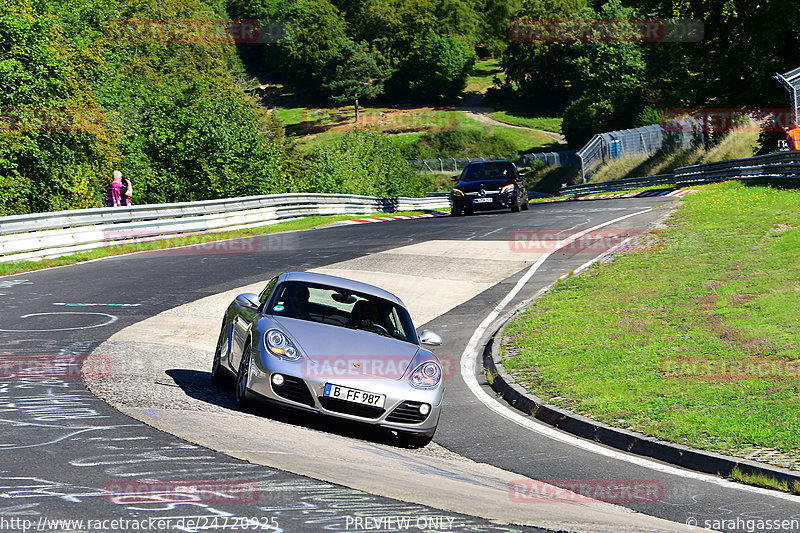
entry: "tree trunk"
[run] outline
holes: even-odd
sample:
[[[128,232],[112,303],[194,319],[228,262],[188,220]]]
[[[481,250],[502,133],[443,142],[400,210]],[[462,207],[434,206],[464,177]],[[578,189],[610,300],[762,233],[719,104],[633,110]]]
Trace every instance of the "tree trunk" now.
[[[359,107],[358,98],[356,98],[355,101],[355,122],[357,126],[359,123]]]

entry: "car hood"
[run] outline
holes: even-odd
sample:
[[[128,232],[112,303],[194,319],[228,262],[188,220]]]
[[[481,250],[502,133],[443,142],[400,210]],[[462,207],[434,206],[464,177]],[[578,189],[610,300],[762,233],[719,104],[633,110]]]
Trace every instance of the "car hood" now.
[[[471,192],[480,191],[481,189],[490,190],[498,190],[505,186],[513,183],[513,181],[508,179],[485,179],[487,180],[463,182],[459,182],[455,187],[464,192]]]
[[[272,320],[293,340],[304,356],[312,361],[314,365],[307,365],[306,370],[324,372],[341,372],[344,368],[350,373],[357,373],[382,378],[399,379],[403,377],[419,349],[417,345],[377,334],[348,328],[298,319],[272,316]]]

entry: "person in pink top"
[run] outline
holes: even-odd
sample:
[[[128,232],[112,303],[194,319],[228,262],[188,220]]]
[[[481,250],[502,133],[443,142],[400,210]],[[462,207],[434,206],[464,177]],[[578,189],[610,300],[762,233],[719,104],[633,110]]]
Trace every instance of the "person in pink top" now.
[[[131,204],[130,198],[132,194],[132,186],[130,180],[126,178],[123,182],[122,172],[118,171],[114,171],[112,175],[112,181],[107,187],[106,194],[107,192],[106,205],[108,207],[125,206],[130,206]]]

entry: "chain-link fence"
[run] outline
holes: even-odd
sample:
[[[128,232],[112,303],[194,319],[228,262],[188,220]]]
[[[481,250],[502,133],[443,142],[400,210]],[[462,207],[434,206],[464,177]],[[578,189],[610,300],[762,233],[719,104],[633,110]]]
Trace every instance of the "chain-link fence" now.
[[[702,128],[689,128],[677,121],[670,121],[660,124],[656,124],[630,129],[596,134],[584,147],[577,151],[544,152],[523,154],[504,158],[485,158],[481,157],[463,158],[445,158],[414,160],[407,160],[406,164],[421,172],[458,173],[471,162],[498,159],[510,160],[521,167],[530,167],[537,160],[543,162],[545,166],[565,167],[572,166],[581,167],[583,182],[603,163],[625,156],[641,154],[651,154],[661,149],[675,150],[692,147],[703,141]]]
[[[532,153],[512,156],[505,158],[486,158],[482,157],[462,158],[445,158],[414,160],[407,160],[406,164],[421,172],[435,172],[440,173],[453,172],[458,173],[471,162],[494,160],[500,159],[513,161],[519,167],[531,167],[537,160],[543,162],[545,166],[581,166],[575,151],[561,151],[559,152],[550,152]]]
[[[800,121],[800,68],[797,68],[784,74],[776,73],[775,78],[790,92],[790,99],[795,121]]]
[[[657,124],[624,130],[607,132],[595,135],[584,147],[577,151],[584,183],[601,164],[620,157],[639,154],[651,154],[662,148],[673,150],[692,147],[702,140],[702,134],[698,132],[689,130],[677,122],[669,123]]]

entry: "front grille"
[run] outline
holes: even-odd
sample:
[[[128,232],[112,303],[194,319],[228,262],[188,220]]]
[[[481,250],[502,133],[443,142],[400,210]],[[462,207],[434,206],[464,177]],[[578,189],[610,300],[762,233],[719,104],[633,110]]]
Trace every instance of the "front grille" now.
[[[419,408],[422,402],[406,401],[397,407],[387,416],[386,421],[391,422],[409,424],[414,424],[423,422],[427,418],[430,413],[423,415],[420,413]]]
[[[485,190],[485,195],[488,196],[494,195],[500,193],[500,190]],[[478,196],[480,192],[476,191],[474,192],[470,192],[464,193],[468,196]]]
[[[284,383],[278,386],[271,382],[272,389],[275,394],[283,398],[299,403],[314,407],[314,400],[308,388],[302,379],[284,374],[280,374],[284,377]]]
[[[380,417],[386,411],[382,408],[358,404],[338,399],[327,397],[319,397],[320,404],[327,410],[350,415],[373,419]]]

